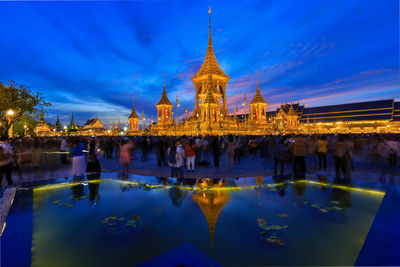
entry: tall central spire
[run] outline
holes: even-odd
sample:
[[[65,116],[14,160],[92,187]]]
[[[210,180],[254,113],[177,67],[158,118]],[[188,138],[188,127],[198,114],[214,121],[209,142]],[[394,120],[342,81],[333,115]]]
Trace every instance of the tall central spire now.
[[[228,82],[230,78],[224,73],[218,64],[218,63],[214,54],[212,42],[211,29],[211,8],[209,5],[208,15],[209,13],[209,29],[208,44],[205,59],[201,67],[197,73],[192,77],[192,81],[199,79],[203,79],[206,80],[208,75],[209,69],[211,70],[212,74],[212,75],[216,75],[220,76],[220,77]]]
[[[208,9],[209,17],[209,31],[208,46],[207,53],[210,48],[212,50],[213,49],[212,46],[211,30],[211,8],[209,4],[209,11]]]

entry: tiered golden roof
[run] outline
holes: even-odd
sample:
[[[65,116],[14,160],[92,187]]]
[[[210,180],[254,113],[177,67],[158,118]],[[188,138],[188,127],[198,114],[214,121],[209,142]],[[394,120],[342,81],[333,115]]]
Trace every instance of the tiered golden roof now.
[[[257,69],[257,88],[256,93],[253,99],[250,103],[251,104],[258,104],[262,103],[264,104],[268,104],[264,99],[262,95],[261,94],[259,84],[259,79],[258,75],[259,71]]]
[[[210,13],[211,15],[211,10],[209,7],[209,32],[208,45],[206,54],[205,59],[201,67],[197,73],[192,77],[192,81],[196,80],[201,77],[207,75],[209,70],[211,70],[212,74],[220,76],[229,82],[230,78],[230,77],[224,73],[220,66],[219,66],[214,53],[212,44],[211,31],[211,20]]]
[[[166,91],[165,80],[165,72],[164,74],[164,87],[162,96],[160,100],[157,104],[156,106],[160,105],[164,105],[173,106],[169,99],[168,99]]]
[[[206,88],[206,96],[204,102],[204,104],[213,104],[217,105],[219,104],[216,100],[214,96],[214,94],[216,94],[218,93],[213,86],[212,82],[211,73],[211,71],[209,74],[207,83]]]

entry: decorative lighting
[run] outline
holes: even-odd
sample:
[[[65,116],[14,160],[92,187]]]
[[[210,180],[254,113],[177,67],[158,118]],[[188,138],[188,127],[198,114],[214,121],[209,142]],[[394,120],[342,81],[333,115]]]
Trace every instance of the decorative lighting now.
[[[13,116],[14,115],[14,111],[11,109],[10,108],[7,112],[8,117],[9,116]]]

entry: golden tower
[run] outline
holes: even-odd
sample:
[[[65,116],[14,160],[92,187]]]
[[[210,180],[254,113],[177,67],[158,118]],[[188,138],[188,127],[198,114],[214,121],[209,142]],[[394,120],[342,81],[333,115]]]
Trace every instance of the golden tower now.
[[[168,99],[166,91],[165,78],[165,72],[164,75],[164,87],[162,95],[160,100],[157,104],[156,106],[158,113],[157,121],[157,125],[163,126],[164,125],[168,125],[170,121],[172,118],[172,110],[173,106],[169,99]]]
[[[132,111],[129,117],[128,116],[129,124],[129,130],[130,132],[134,132],[139,131],[139,121],[140,119],[136,112],[135,107],[135,99],[133,102],[133,106]]]
[[[266,108],[268,104],[264,99],[262,95],[261,94],[259,84],[259,72],[257,69],[257,86],[256,93],[253,99],[249,104],[250,108],[249,120],[255,122],[255,124],[265,124],[267,123],[266,116]]]
[[[196,89],[195,104],[195,111],[193,115],[200,114],[199,102],[201,95],[205,95],[204,88],[204,83],[208,81],[209,71],[211,74],[212,82],[222,98],[222,104],[221,111],[224,117],[228,112],[227,106],[226,91],[226,87],[230,77],[225,74],[222,70],[218,63],[214,54],[212,43],[211,32],[211,10],[209,6],[209,30],[208,45],[206,54],[205,59],[201,67],[197,73],[191,79]]]
[[[44,114],[43,110],[41,110],[41,114],[40,119],[37,124],[34,131],[36,135],[41,136],[45,136],[46,134],[46,133],[50,132],[50,128],[49,127],[45,121],[44,118]]]
[[[298,127],[298,115],[294,109],[292,102],[292,96],[291,98],[291,103],[287,114],[286,115],[286,126],[290,129],[294,129]]]

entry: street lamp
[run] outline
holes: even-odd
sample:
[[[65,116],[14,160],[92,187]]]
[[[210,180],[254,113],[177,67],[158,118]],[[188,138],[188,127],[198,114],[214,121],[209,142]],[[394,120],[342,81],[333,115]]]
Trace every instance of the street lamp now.
[[[7,112],[8,118],[9,127],[8,134],[9,138],[12,138],[13,136],[13,127],[12,118],[14,115],[14,111],[11,109],[10,108]]]

